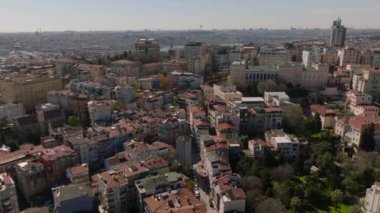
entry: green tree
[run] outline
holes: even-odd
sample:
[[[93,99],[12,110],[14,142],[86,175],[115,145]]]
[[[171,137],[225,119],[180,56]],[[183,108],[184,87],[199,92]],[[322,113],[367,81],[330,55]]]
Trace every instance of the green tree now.
[[[275,213],[273,212],[279,213],[283,213],[287,212],[286,208],[281,204],[281,202],[273,198],[269,198],[259,204],[257,207],[256,212],[259,213]]]
[[[335,208],[337,207],[340,202],[342,202],[343,198],[343,194],[341,190],[337,189],[332,192],[331,193],[331,200],[334,204]]]
[[[361,135],[360,144],[359,142],[359,147],[363,150],[368,152],[373,151],[374,151],[376,143],[376,142],[374,138],[374,123],[371,123],[368,127],[364,129],[363,133]]]
[[[283,125],[284,129],[288,132],[300,133],[304,133],[303,132],[305,128],[303,111],[300,105],[292,104],[293,105],[289,105],[283,108]]]
[[[78,117],[74,116],[69,116],[67,120],[68,125],[73,126],[78,126],[80,125],[80,121],[79,121]]]
[[[269,91],[275,91],[277,88],[277,84],[272,80],[268,80],[264,81],[260,81],[257,85],[257,90],[259,94],[264,94],[264,92]]]
[[[299,212],[299,211],[302,206],[302,202],[300,198],[296,196],[294,197],[292,197],[290,202],[290,206],[293,210],[295,212]]]
[[[350,213],[363,213],[363,211],[362,211],[360,206],[359,205],[355,205],[350,208]]]
[[[317,113],[315,114],[313,120],[314,118],[315,128],[315,132],[320,132],[322,128],[322,125],[319,113]]]

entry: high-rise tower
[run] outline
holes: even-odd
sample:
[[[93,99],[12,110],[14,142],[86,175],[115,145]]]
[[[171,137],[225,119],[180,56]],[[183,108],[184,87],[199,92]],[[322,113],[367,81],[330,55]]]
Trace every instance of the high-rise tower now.
[[[331,27],[330,46],[333,47],[344,47],[346,35],[346,28],[341,23],[342,20],[339,17],[338,19],[334,21],[332,27]]]

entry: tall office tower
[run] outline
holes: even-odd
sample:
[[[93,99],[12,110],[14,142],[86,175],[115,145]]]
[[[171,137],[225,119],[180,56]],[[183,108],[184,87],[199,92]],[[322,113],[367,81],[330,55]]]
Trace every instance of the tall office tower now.
[[[344,47],[346,34],[346,28],[341,23],[342,20],[339,17],[338,19],[334,21],[332,27],[331,27],[330,46],[333,47]]]

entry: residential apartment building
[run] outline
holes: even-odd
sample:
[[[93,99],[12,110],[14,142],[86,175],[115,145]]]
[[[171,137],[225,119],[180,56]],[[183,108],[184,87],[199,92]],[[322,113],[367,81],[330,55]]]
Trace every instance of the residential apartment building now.
[[[206,213],[207,211],[206,207],[199,201],[189,189],[185,188],[181,188],[181,189],[170,191],[152,195],[144,199],[144,208],[143,212],[149,213],[172,212],[178,212],[201,213]]]
[[[6,173],[0,173],[0,212],[9,213],[18,213],[19,211],[18,201],[16,187],[15,183],[11,176]]]
[[[52,148],[43,149],[41,153],[41,157],[39,162],[43,164],[45,173],[46,181],[49,188],[56,184],[62,183],[66,178],[66,169],[72,166],[77,163],[77,154],[72,148],[63,145]]]
[[[247,107],[243,106],[239,108],[240,126],[240,134],[245,134],[258,135],[262,134],[267,130],[274,129],[278,129],[282,128],[282,112],[281,108],[277,107]]]
[[[193,58],[193,57],[202,56],[203,56],[204,52],[204,45],[200,42],[188,42],[190,43],[186,43],[184,47],[184,56],[185,60],[189,60]]]
[[[80,165],[71,167],[66,170],[66,176],[70,181],[73,184],[84,184],[89,183],[89,169],[87,164],[84,164]]]
[[[372,122],[375,128],[374,131],[374,140],[376,141],[376,145],[375,149],[378,150],[380,149],[380,116],[360,116],[350,117],[346,116],[341,118],[337,118],[334,130],[334,134],[341,136],[343,142],[347,142],[349,146],[354,146],[359,147],[361,140],[361,134],[363,133],[364,129],[368,127]]]
[[[132,61],[126,60],[118,60],[111,63],[111,72],[117,75],[117,76],[121,76],[133,79],[137,79],[139,76],[139,69],[136,63]]]
[[[367,94],[372,95],[373,99],[378,100],[380,99],[380,70],[371,68],[363,68],[357,73],[353,74],[352,83],[352,89],[358,92],[362,92]]]
[[[364,200],[364,206],[363,206],[366,213],[376,213],[380,211],[380,182],[376,181],[371,187],[366,190],[366,194]]]
[[[193,73],[199,75],[203,75],[206,69],[206,61],[205,57],[199,56],[193,57],[187,60],[187,71],[191,73]]]
[[[348,64],[358,64],[360,59],[360,51],[355,48],[350,47],[346,47],[346,48],[339,50],[337,56],[338,54],[339,60],[339,66],[344,66]]]
[[[180,136],[179,136],[176,141],[176,158],[181,165],[187,166],[191,166],[192,164],[192,141],[190,137]]]
[[[265,103],[267,106],[276,107],[280,107],[291,103],[288,101],[290,100],[288,95],[284,92],[269,92],[265,91],[264,93],[264,97]]]
[[[334,128],[335,126],[336,113],[331,109],[330,109],[326,106],[319,105],[315,104],[314,104],[310,106],[310,110],[313,116],[315,116],[318,114],[321,121],[322,130],[323,129],[330,128]]]
[[[112,117],[112,105],[111,101],[89,101],[87,106],[88,106],[89,117],[92,125],[93,125],[97,122],[107,122],[111,121]]]
[[[285,159],[289,160],[293,160],[297,158],[299,154],[300,147],[304,142],[299,139],[291,134],[287,134],[281,130],[273,130],[275,129],[265,132],[265,138],[267,142],[270,146],[272,150],[277,152],[281,154]]]
[[[222,101],[226,103],[232,101],[237,101],[241,100],[242,96],[242,92],[238,91],[236,86],[232,84],[214,84],[213,87],[213,94],[217,99]]]
[[[159,42],[153,39],[138,39],[140,40],[136,41],[134,51],[133,53],[135,58],[145,63],[152,62],[156,62],[160,60],[160,47]]]
[[[97,209],[95,205],[95,198],[93,197],[91,189],[87,185],[83,184],[70,184],[72,185],[60,186],[52,189],[53,198],[54,202],[54,212],[66,213],[75,212],[93,212]]]
[[[151,176],[146,177],[135,181],[135,185],[138,193],[139,200],[140,212],[144,212],[144,199],[147,197],[161,193],[179,189],[185,186],[185,181],[187,178],[182,174],[175,172],[168,172],[168,173]]]
[[[15,167],[17,178],[17,186],[26,200],[29,201],[32,196],[40,194],[46,191],[48,188],[46,181],[44,167],[42,163],[25,161],[25,162],[18,163]]]
[[[230,212],[237,212],[241,213],[245,212],[246,202],[246,195],[244,191],[240,185],[240,177],[237,175],[230,174],[232,175],[225,175],[220,177],[213,181],[212,188],[210,196],[216,206],[215,205],[217,213]]]
[[[173,145],[175,144],[178,137],[181,136],[186,135],[190,132],[190,128],[189,125],[185,119],[174,118],[171,118],[164,120],[160,123],[159,124],[159,134],[158,136],[160,140],[166,143]]]

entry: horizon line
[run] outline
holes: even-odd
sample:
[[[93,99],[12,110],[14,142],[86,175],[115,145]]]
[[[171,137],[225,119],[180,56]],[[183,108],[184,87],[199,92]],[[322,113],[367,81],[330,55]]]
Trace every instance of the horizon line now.
[[[38,29],[34,31],[0,31],[0,34],[24,33],[53,33],[74,32],[144,32],[148,31],[152,32],[163,31],[197,31],[201,32],[203,31],[207,32],[212,31],[245,31],[266,30],[284,30],[288,31],[295,30],[330,30],[330,28],[317,28],[319,27],[311,28],[301,28],[294,27],[293,29],[291,28],[273,28],[261,27],[259,28],[224,28],[220,29],[216,28],[212,29],[199,29],[195,28],[191,29],[152,29],[154,28],[148,29],[140,29],[108,30],[44,30]],[[379,28],[362,28],[346,27],[347,29],[356,30],[380,30],[380,26]]]

